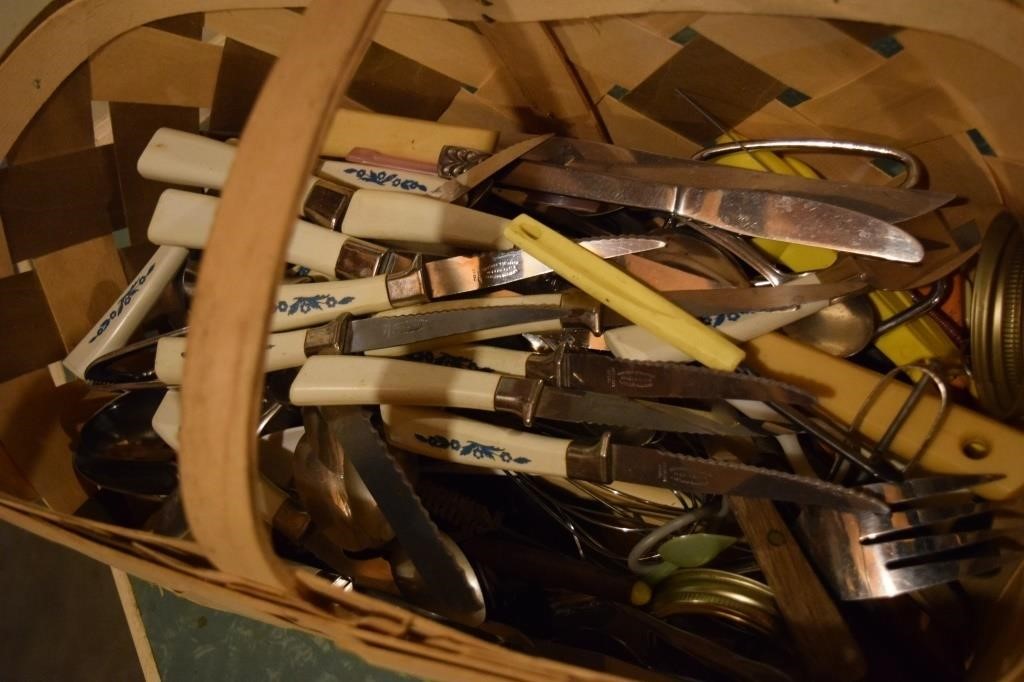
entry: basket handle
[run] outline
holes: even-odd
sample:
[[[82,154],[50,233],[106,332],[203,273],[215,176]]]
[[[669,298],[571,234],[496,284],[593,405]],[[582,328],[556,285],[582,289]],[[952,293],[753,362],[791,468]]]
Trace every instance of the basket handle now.
[[[264,345],[269,326],[272,300],[300,197],[336,106],[368,47],[387,3],[380,0],[313,0],[290,43],[273,68],[246,124],[205,251],[190,316],[189,353],[186,361],[183,388],[183,414],[179,466],[184,507],[193,534],[210,559],[220,570],[291,591],[298,590],[294,576],[273,553],[266,528],[259,519],[256,428],[264,369]]]

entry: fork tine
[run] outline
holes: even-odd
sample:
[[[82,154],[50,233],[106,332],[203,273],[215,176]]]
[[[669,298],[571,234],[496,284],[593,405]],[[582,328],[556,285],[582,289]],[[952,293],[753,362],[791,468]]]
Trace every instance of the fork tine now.
[[[973,518],[996,511],[998,507],[986,502],[942,507],[926,507],[892,512],[888,517],[865,519],[862,523],[862,532],[859,538],[862,543],[869,544],[886,541],[910,533],[921,535],[938,531],[937,525]]]
[[[847,588],[851,599],[886,597],[939,585],[969,576],[991,571],[1024,559],[1024,551],[1002,551],[997,554],[971,558],[952,559],[911,566],[887,569],[884,577],[875,588],[869,591],[864,588]]]
[[[983,543],[1001,539],[1024,538],[1024,526],[1010,528],[992,528],[983,530],[948,533],[894,541],[875,545],[883,554],[887,568],[892,568],[891,563],[917,562],[925,561],[930,557],[942,552],[974,547]]]

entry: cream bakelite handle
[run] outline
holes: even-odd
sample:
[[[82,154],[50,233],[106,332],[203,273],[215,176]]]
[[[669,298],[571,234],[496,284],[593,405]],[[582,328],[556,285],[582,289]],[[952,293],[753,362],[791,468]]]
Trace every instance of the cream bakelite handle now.
[[[270,334],[268,340],[265,362],[267,372],[301,366],[307,358],[305,351],[306,330]],[[157,341],[154,369],[157,379],[170,386],[180,385],[182,380],[187,346],[187,337],[166,337]]]
[[[566,452],[572,441],[491,425],[438,410],[385,404],[380,407],[387,440],[400,448],[432,458],[465,465],[551,476],[566,477]]]
[[[66,357],[62,364],[73,374],[82,378],[87,368],[96,358],[123,347],[145,319],[167,285],[175,276],[187,258],[188,249],[176,246],[160,246],[109,309]]]
[[[218,205],[217,198],[192,192],[169,189],[161,194],[148,227],[147,236],[152,243],[201,249],[205,247]],[[344,235],[302,220],[296,220],[286,255],[287,261],[333,278],[338,257],[342,247],[348,238]]]
[[[487,213],[421,196],[360,189],[354,194],[342,220],[341,230],[346,234],[371,240],[409,242],[434,244],[440,243],[472,249],[501,250],[513,248],[513,244],[502,235],[508,220]]]
[[[525,376],[527,362],[534,353],[481,345],[462,345],[440,349],[432,352],[440,358],[447,356],[467,361],[479,368],[513,376]]]
[[[487,152],[494,151],[499,135],[495,131],[382,114],[342,109],[336,112],[322,149],[323,155],[345,157],[356,147],[368,148],[384,154],[411,159],[436,165],[442,147],[446,145],[460,146]]]
[[[494,395],[501,375],[385,358],[354,356],[315,356],[308,359],[291,385],[290,400],[297,405],[367,405],[394,404],[453,407],[494,411]]]
[[[342,281],[334,281],[284,285],[280,286],[275,299],[271,327],[272,332],[308,327],[327,322],[342,313],[349,313],[353,315],[363,315],[380,312],[393,307],[389,298],[386,274],[373,277]]]
[[[136,163],[139,174],[148,179],[179,185],[222,189],[235,157],[236,149],[232,145],[195,134],[168,128],[160,128],[155,133]]]

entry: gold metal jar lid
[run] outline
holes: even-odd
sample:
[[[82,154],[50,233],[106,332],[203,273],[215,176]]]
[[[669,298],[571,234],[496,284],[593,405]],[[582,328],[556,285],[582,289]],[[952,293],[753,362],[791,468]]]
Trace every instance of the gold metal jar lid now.
[[[738,574],[714,569],[703,568],[679,569],[658,585],[650,607],[651,613],[659,619],[675,615],[706,615],[724,619],[771,637],[782,635],[783,626],[772,592],[762,583]]]

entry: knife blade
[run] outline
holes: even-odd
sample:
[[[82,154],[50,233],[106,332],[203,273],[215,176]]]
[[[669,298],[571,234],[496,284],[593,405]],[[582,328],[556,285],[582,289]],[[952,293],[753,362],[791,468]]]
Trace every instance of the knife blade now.
[[[683,218],[696,219],[718,228],[747,236],[808,245],[902,262],[917,263],[924,257],[924,250],[919,242],[901,229],[871,216],[814,199],[760,190],[692,187],[599,173],[579,168],[521,164],[505,175],[502,182],[519,187],[540,188],[547,192],[593,200],[618,205],[664,212]]]
[[[732,435],[752,435],[755,431],[734,421],[726,421],[710,412],[580,390],[547,386],[540,380],[384,358],[361,356],[313,356],[303,364],[290,389],[290,401],[297,405],[366,405],[389,404],[453,407],[516,414],[528,425],[538,418],[561,421],[685,433]]]
[[[536,163],[571,167],[650,181],[690,187],[721,189],[749,189],[776,192],[820,201],[866,214],[887,222],[900,222],[931,212],[954,198],[952,194],[932,191],[903,189],[772,174],[628,149],[594,141],[554,137],[526,155],[520,165]]]
[[[327,321],[340,312],[362,315],[501,286],[551,272],[549,267],[518,249],[469,256],[458,256],[415,266],[406,272],[345,281],[317,282],[305,284],[284,285],[279,288],[271,324],[274,331],[306,327]],[[583,248],[605,259],[656,249],[664,245],[662,240],[646,237],[606,237],[583,240],[579,243]]]
[[[398,541],[421,576],[424,589],[431,593],[444,614],[463,622],[478,624],[484,619],[484,604],[479,589],[474,589],[470,579],[420,500],[402,468],[392,454],[364,410],[350,407],[321,407],[321,411],[338,443],[387,519]]]
[[[724,372],[677,362],[623,360],[607,354],[570,351],[563,346],[553,353],[533,353],[489,346],[469,345],[417,353],[409,359],[447,366],[459,366],[469,369],[487,369],[513,375],[540,379],[555,386],[616,394],[623,397],[653,399],[663,398],[686,399],[738,399],[811,406],[816,400],[808,392],[783,382],[747,374]]]
[[[561,307],[532,305],[497,308],[461,308],[437,312],[362,319],[353,319],[351,315],[343,314],[325,325],[299,331],[269,334],[265,364],[267,372],[299,366],[310,356],[318,353],[351,354],[397,345],[438,341],[469,332],[508,325],[524,325],[543,320],[557,320],[566,313]],[[98,358],[85,371],[85,380],[115,390],[181,384],[187,345],[186,330],[182,329],[163,336],[145,340]]]
[[[545,436],[493,425],[435,410],[392,405],[381,405],[387,440],[395,445],[415,453],[462,464],[604,483],[629,482],[700,494],[727,494],[767,498],[852,511],[886,512],[889,508],[881,499],[857,490],[776,470],[736,463],[712,460],[650,448],[612,444],[607,433],[595,444]]]

